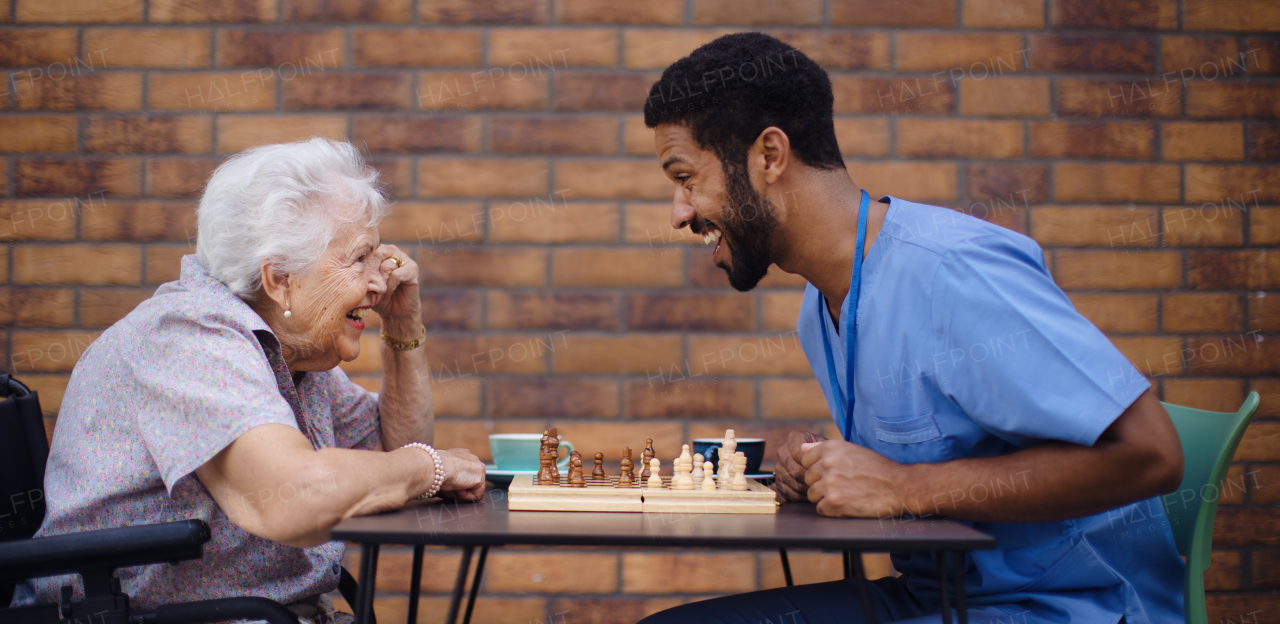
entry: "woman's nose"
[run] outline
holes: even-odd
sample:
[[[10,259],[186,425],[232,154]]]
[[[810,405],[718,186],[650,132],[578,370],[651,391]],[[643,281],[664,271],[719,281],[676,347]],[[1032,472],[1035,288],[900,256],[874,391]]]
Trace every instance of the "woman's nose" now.
[[[673,198],[673,203],[671,213],[671,224],[673,228],[679,230],[689,225],[692,220],[696,217],[696,212],[690,202],[687,194],[682,186],[676,188]]]

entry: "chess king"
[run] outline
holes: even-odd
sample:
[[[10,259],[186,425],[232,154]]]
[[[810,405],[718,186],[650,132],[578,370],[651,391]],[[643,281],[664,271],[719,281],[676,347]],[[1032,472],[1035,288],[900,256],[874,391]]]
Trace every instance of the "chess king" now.
[[[797,325],[798,339],[844,439],[794,431],[778,453],[777,492],[785,500],[816,502],[818,514],[853,518],[944,517],[965,521],[997,538],[996,549],[970,553],[964,562],[970,621],[1145,623],[1182,621],[1182,568],[1159,496],[1179,487],[1183,462],[1177,434],[1149,384],[1054,284],[1040,247],[1028,237],[955,211],[887,196],[873,199],[847,172],[833,126],[833,89],[825,71],[800,51],[760,32],[722,36],[669,66],[651,89],[644,108],[645,124],[654,130],[659,165],[675,186],[670,224],[689,229],[714,248],[711,258],[737,290],[750,291],[774,267],[807,279]],[[804,622],[862,622],[858,593],[841,581],[713,599],[654,614],[643,622],[758,622],[798,608]],[[901,577],[875,580],[870,600],[879,621],[938,622],[940,613],[935,561],[928,552],[894,552],[891,558]],[[866,153],[878,136],[849,134],[842,153]],[[912,194],[914,179],[880,179],[877,184]]]

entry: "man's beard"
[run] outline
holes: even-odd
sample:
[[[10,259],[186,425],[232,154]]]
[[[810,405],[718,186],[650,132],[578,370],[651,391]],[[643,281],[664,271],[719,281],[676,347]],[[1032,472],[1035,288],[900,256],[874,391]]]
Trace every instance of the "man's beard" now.
[[[773,262],[771,255],[773,233],[778,225],[769,199],[753,187],[744,167],[726,167],[727,190],[727,204],[721,210],[724,243],[730,252],[731,262],[729,267],[720,266],[726,270],[731,286],[742,292],[750,291],[764,278]]]

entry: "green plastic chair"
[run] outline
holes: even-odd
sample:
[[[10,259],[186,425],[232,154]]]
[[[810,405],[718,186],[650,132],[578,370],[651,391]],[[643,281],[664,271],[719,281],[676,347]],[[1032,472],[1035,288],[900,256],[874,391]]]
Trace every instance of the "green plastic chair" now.
[[[1213,525],[1226,474],[1237,447],[1249,422],[1258,408],[1260,399],[1257,392],[1251,392],[1236,413],[1212,412],[1163,403],[1177,431],[1184,454],[1184,479],[1178,491],[1162,497],[1178,552],[1186,558],[1184,585],[1185,600],[1184,611],[1187,624],[1208,624],[1203,581],[1203,574],[1210,567]]]

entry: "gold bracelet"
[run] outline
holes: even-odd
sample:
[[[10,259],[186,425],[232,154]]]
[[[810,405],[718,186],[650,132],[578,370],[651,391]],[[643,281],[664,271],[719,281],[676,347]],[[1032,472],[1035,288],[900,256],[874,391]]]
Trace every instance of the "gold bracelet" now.
[[[395,349],[405,351],[416,349],[421,345],[426,333],[426,329],[424,324],[421,334],[415,339],[411,341],[401,341],[390,337],[384,333],[380,333],[382,342]]]

